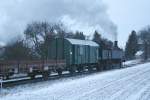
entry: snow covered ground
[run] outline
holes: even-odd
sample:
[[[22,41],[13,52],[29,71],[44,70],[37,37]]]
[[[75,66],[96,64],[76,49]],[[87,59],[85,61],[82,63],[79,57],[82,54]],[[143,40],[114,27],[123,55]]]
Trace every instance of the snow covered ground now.
[[[97,73],[90,75],[84,75],[71,78],[65,78],[57,80],[51,81],[43,82],[32,84],[30,84],[19,86],[14,87],[9,89],[5,89],[1,92],[0,96],[0,100],[150,100],[150,63],[145,63],[147,64],[144,64],[128,68],[119,70],[115,70],[111,71]]]
[[[142,61],[141,59],[136,59],[134,60],[130,60],[125,62],[124,64],[127,65],[131,65],[136,64]]]

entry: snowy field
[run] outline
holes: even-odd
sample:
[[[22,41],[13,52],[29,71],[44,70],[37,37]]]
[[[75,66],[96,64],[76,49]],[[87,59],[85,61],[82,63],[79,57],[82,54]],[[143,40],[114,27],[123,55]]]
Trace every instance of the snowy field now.
[[[65,78],[53,81],[42,82],[34,84],[30,84],[18,86],[9,89],[5,89],[1,92],[0,96],[0,100],[150,100],[150,63],[145,63],[147,64],[144,64],[128,68],[119,70],[108,71],[106,72],[97,73],[90,75],[84,75],[71,78]]]

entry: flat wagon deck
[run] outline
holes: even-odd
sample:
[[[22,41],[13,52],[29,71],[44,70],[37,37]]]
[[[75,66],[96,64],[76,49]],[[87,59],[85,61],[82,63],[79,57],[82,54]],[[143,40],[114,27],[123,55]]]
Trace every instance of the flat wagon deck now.
[[[61,70],[65,69],[66,64],[65,61],[66,60],[35,60],[33,61],[0,61],[0,77],[4,77],[2,78],[7,79],[11,76],[15,74],[26,74],[32,78],[36,77],[34,76],[36,75],[40,75],[38,74],[45,76],[43,77],[47,77],[51,72],[58,72],[60,74],[62,73],[58,71],[61,69]]]

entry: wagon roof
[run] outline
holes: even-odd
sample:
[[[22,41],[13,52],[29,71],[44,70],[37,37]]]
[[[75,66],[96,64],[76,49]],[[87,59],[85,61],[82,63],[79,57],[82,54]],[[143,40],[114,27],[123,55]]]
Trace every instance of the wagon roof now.
[[[97,43],[89,40],[84,40],[74,39],[66,38],[66,40],[68,40],[71,44],[76,45],[85,45],[97,47],[99,46]]]

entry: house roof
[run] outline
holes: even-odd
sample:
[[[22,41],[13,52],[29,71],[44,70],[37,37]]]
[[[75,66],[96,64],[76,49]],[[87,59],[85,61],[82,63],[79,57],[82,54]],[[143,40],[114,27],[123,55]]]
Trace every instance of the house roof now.
[[[66,38],[66,40],[68,40],[71,44],[76,45],[85,45],[97,47],[99,46],[96,42],[88,40],[84,40],[74,39]]]

